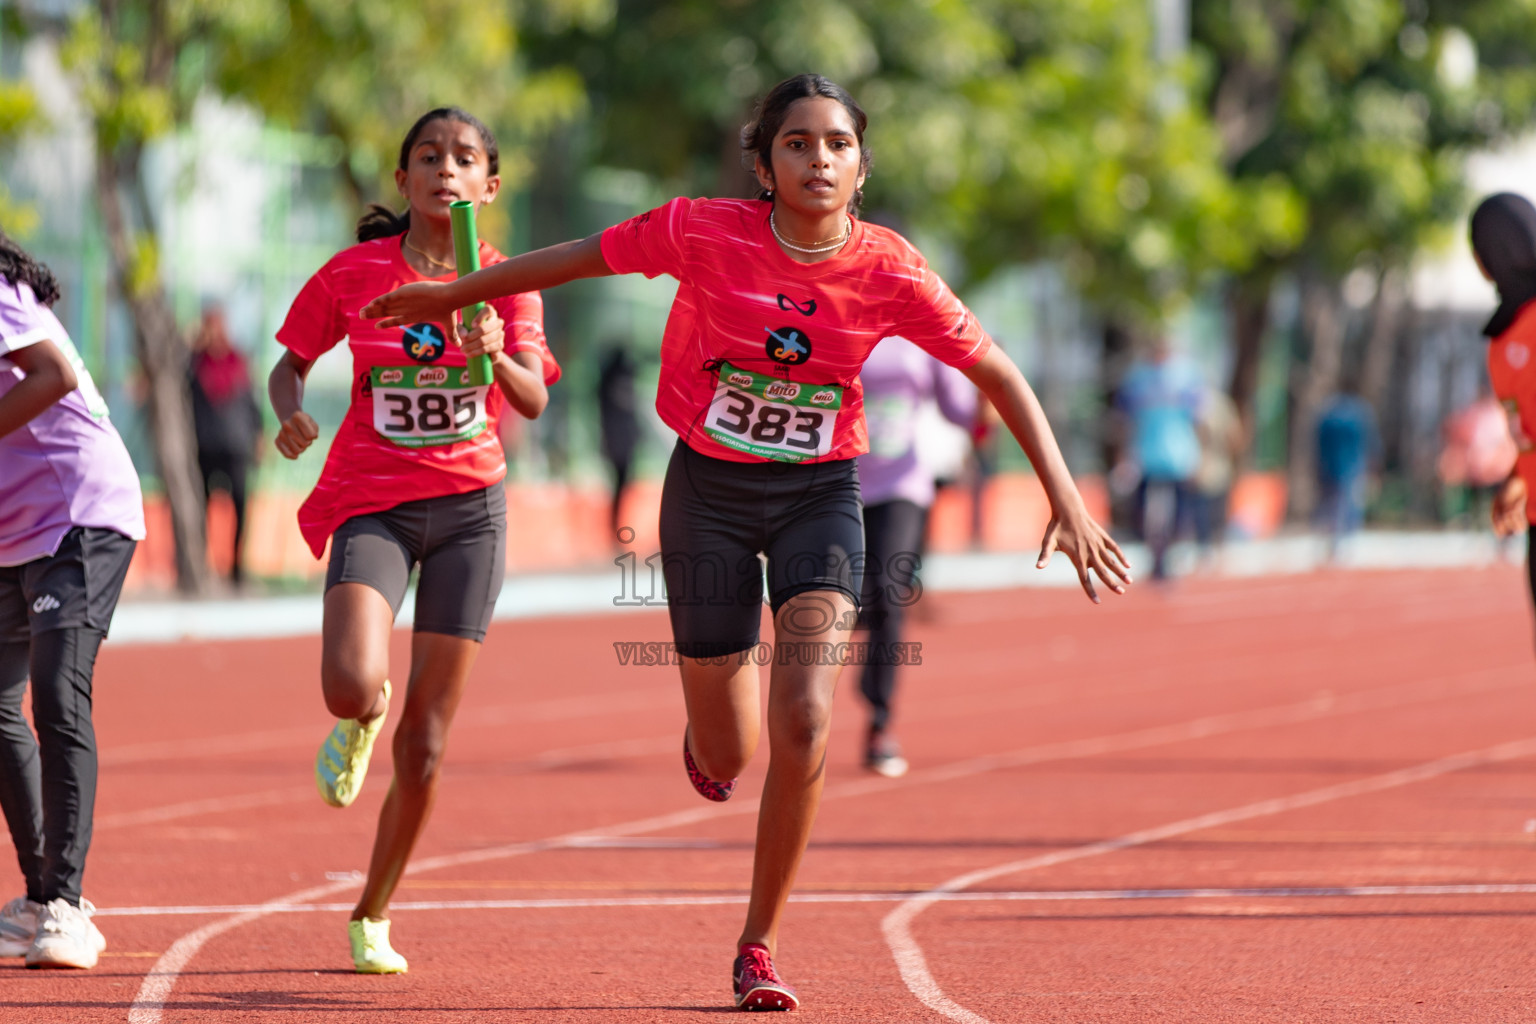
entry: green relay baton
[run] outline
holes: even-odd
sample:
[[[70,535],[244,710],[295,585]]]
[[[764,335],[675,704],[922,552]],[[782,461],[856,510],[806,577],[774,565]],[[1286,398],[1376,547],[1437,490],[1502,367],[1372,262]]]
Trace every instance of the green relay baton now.
[[[458,199],[450,204],[450,217],[455,253],[457,276],[462,276],[480,270],[479,247],[473,202]],[[489,356],[480,355],[469,360],[469,379],[472,386],[483,386],[491,384],[493,380],[492,366]],[[486,303],[480,302],[461,310],[461,323],[467,330]]]

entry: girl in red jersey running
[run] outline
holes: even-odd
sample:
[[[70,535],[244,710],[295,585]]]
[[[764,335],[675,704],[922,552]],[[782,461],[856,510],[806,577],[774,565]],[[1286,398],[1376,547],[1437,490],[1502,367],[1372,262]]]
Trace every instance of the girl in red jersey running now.
[[[681,282],[663,338],[657,411],[680,436],[664,485],[660,520],[664,571],[688,714],[683,757],[694,788],[710,799],[726,800],[759,739],[757,648],[763,577],[757,554],[765,553],[776,640],[768,704],[770,762],[760,808],[751,897],[733,971],[736,1003],[744,1009],[792,1009],[799,1001],[772,966],[778,927],[819,804],[833,691],[854,618],[863,548],[855,457],[867,449],[858,369],[880,338],[899,333],[968,375],[996,406],[1040,475],[1053,511],[1038,564],[1060,549],[1072,560],[1087,594],[1096,601],[1093,573],[1118,594],[1131,579],[1122,553],[1085,510],[1039,404],[1019,371],[912,247],[896,233],[852,218],[870,159],[863,145],[866,116],[844,89],[817,75],[800,75],[774,87],[741,137],[764,191],[757,200],[676,200],[591,237],[531,252],[453,283],[411,285],[381,297],[362,310],[385,326],[439,318],[474,298],[616,273],[670,274]]]
[[[394,780],[383,805],[366,884],[348,927],[355,967],[362,973],[404,973],[408,962],[390,946],[387,906],[432,806],[449,727],[484,637],[503,580],[506,536],[505,459],[496,427],[507,406],[528,419],[540,415],[559,371],[543,336],[541,296],[532,289],[486,297],[491,305],[461,339],[450,314],[389,329],[358,316],[361,305],[380,291],[408,283],[451,278],[455,269],[449,207],[456,199],[489,204],[499,189],[497,144],[485,125],[458,108],[438,108],[421,117],[402,142],[395,182],[410,206],[404,217],[377,206],[358,223],[359,244],[334,256],[301,290],[276,338],[288,349],[270,375],[269,394],[281,426],[275,446],[294,460],[318,438],[317,424],[302,408],[303,381],[315,360],[346,336],[354,359],[351,403],[315,488],[298,512],[301,531],[317,559],[331,540],[324,604],[321,681],[328,710],[341,719],[317,754],[316,781],[326,802],[347,807],[359,792],[390,701],[387,642],[414,564],[420,567],[405,708],[394,737]],[[493,360],[495,386],[470,385],[466,360],[484,354]],[[490,266],[505,258],[482,242],[481,263]]]

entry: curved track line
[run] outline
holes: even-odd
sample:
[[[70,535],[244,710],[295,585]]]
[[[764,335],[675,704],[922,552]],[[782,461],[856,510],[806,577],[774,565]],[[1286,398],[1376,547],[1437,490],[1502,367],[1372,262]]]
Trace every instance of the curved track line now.
[[[298,891],[246,910],[232,917],[206,925],[179,938],[155,963],[146,975],[130,1008],[128,1018],[129,1024],[158,1024],[166,1001],[174,988],[177,977],[206,942],[234,928],[272,913],[281,906],[335,895],[357,884],[347,881]]]
[[[946,895],[995,878],[1128,849],[1206,829],[1392,789],[1482,765],[1517,759],[1536,753],[1536,737],[1451,756],[1399,770],[1284,797],[1269,799],[1141,830],[1115,838],[1008,863],[960,875],[923,894],[908,899],[882,919],[881,929],[904,983],[920,1002],[942,1015],[963,1024],[991,1024],[990,1020],[956,1003],[945,994],[928,969],[926,959],[910,928],[915,917]]]
[[[932,769],[915,771],[900,779],[873,778],[829,788],[823,795],[823,801],[964,778],[1004,768],[1152,746],[1244,730],[1284,725],[1479,691],[1524,685],[1524,678],[1510,679],[1522,665],[1486,670],[1469,677],[1452,677],[1411,684],[1389,686],[1336,698],[1331,696],[1253,710],[1199,718],[1191,721],[1101,737],[1033,746],[1003,754],[970,759]],[[409,865],[406,875],[583,845],[597,839],[639,835],[757,811],[757,806],[745,801],[732,805],[710,805],[557,836],[424,859]],[[164,1004],[181,972],[207,941],[276,911],[279,906],[321,898],[362,884],[350,879],[276,899],[183,936],[154,964],[130,1009],[129,1024],[159,1024]],[[950,1002],[939,991],[936,997],[963,1015],[971,1012]],[[969,1024],[986,1024],[984,1017],[951,1017]],[[916,968],[927,974],[920,950],[916,946]]]

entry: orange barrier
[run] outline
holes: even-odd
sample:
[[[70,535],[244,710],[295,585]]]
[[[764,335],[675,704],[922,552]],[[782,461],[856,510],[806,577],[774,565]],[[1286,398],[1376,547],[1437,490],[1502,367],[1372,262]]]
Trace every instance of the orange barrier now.
[[[1284,472],[1245,473],[1235,482],[1229,501],[1229,529],[1234,537],[1244,539],[1264,538],[1274,535],[1285,521],[1288,499],[1287,481]]]
[[[635,533],[623,542],[609,535],[609,498],[604,489],[561,484],[515,485],[508,488],[508,570],[515,572],[546,571],[606,565],[621,548],[645,555],[659,550],[658,518],[661,481],[640,481],[630,486],[622,503],[620,521]],[[979,542],[973,543],[971,494],[965,486],[946,488],[938,496],[930,516],[930,551],[951,552],[977,548],[999,551],[1031,550],[1039,544],[1050,513],[1040,481],[1028,473],[1003,473],[990,478],[982,495]],[[325,561],[313,559],[296,528],[296,513],[303,495],[261,492],[248,505],[245,563],[249,577],[303,581],[316,581],[324,575]],[[1232,527],[1243,537],[1261,537],[1273,534],[1283,519],[1286,496],[1283,473],[1245,474],[1233,489],[1231,504]],[[168,591],[174,587],[174,561],[168,509],[161,498],[146,500],[147,537],[136,554],[126,585],[132,591]],[[209,507],[209,561],[221,575],[228,575],[234,510],[226,495],[216,494]],[[1077,482],[1091,513],[1102,522],[1108,521],[1109,501],[1102,477],[1083,477]]]

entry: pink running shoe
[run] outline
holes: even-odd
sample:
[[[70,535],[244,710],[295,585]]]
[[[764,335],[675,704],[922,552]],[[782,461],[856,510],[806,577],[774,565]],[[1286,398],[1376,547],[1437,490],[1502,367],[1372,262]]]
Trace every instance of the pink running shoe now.
[[[799,1008],[799,1001],[793,989],[778,977],[767,948],[760,944],[743,944],[733,965],[733,978],[736,1005],[739,1009],[749,1011],[785,1011]]]
[[[686,729],[683,753],[684,761],[689,780],[696,791],[707,799],[716,802],[723,802],[729,799],[733,793],[736,785],[735,779],[723,782],[710,779],[699,770],[691,755],[688,745],[688,735]]]

